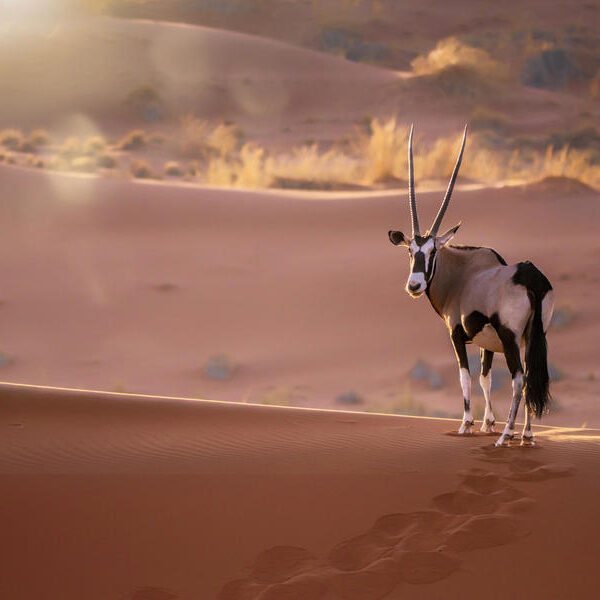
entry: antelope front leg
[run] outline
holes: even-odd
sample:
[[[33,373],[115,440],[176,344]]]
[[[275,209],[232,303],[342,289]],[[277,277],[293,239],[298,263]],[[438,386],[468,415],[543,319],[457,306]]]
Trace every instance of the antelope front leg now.
[[[463,394],[463,400],[464,410],[462,422],[458,432],[461,435],[471,433],[474,422],[471,412],[471,381],[465,342],[466,342],[466,335],[462,325],[456,325],[453,330],[451,337],[459,365],[460,378],[460,382]]]
[[[495,430],[495,418],[491,403],[491,369],[494,353],[488,350],[481,349],[481,372],[479,380],[480,386],[482,388],[485,400],[485,411],[481,428],[481,431],[487,433],[493,433]]]

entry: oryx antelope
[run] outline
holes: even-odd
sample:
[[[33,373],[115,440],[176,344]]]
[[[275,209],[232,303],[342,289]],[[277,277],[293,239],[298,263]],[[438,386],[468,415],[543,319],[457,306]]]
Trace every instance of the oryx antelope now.
[[[492,361],[495,352],[504,353],[512,378],[513,397],[507,423],[495,446],[501,446],[514,437],[515,421],[523,391],[525,396],[526,414],[521,444],[534,444],[531,426],[531,415],[540,417],[547,407],[549,399],[549,382],[545,333],[553,312],[553,289],[547,278],[529,261],[509,266],[497,252],[489,248],[449,245],[461,223],[439,236],[438,231],[449,203],[464,152],[467,130],[465,126],[459,155],[441,206],[429,231],[420,234],[415,195],[412,142],[414,130],[411,126],[408,149],[409,193],[412,234],[409,239],[401,231],[389,230],[389,239],[395,245],[407,245],[410,256],[410,273],[406,286],[407,291],[414,299],[426,293],[434,309],[446,323],[457,358],[464,401],[464,415],[458,434],[471,433],[474,422],[471,411],[471,382],[466,345],[474,342],[481,350],[481,372],[479,381],[484,394],[486,406],[481,431],[493,433],[495,421],[490,398]],[[522,365],[520,351],[525,346],[525,370]]]

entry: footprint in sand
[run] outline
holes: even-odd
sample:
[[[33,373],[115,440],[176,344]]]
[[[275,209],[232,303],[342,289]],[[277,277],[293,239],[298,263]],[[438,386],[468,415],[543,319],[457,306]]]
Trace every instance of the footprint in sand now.
[[[225,584],[217,595],[217,600],[253,600],[257,598],[260,593],[267,587],[263,584],[259,584],[247,578],[242,579],[236,579]]]
[[[456,558],[440,552],[409,552],[399,551],[393,554],[393,559],[398,566],[400,576],[403,581],[412,584],[426,584],[435,582],[445,578],[458,569],[460,565],[460,561]]]
[[[470,515],[490,514],[496,511],[500,504],[500,499],[493,495],[489,494],[485,495],[474,492],[461,490],[460,490],[439,495],[433,498],[433,502],[438,509],[451,514]]]
[[[523,481],[544,481],[550,479],[566,477],[571,476],[574,471],[574,466],[566,464],[543,464],[533,461],[512,462],[509,466],[511,473],[507,476],[509,479]]]
[[[340,542],[329,552],[328,561],[330,565],[342,571],[355,571],[364,568],[383,556],[388,549],[394,545],[394,540],[371,529],[371,532]]]
[[[388,558],[375,562],[366,569],[354,572],[333,574],[329,581],[336,598],[343,600],[380,600],[386,596],[396,587],[400,580],[400,573],[396,562]]]
[[[257,558],[252,569],[251,574],[252,578],[261,583],[279,583],[291,578],[294,576],[306,571],[315,565],[316,561],[314,557],[308,551],[303,548],[288,546],[276,546],[261,553]]]
[[[130,600],[175,600],[179,597],[175,593],[165,588],[147,586],[138,588],[129,596]]]
[[[503,515],[482,515],[471,518],[451,532],[446,539],[446,547],[451,550],[459,552],[494,547],[507,544],[525,534],[522,528],[517,527],[517,522],[509,516]]]

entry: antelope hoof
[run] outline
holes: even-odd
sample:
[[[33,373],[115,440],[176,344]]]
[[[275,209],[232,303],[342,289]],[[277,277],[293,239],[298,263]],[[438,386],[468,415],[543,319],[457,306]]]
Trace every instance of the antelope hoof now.
[[[459,436],[460,435],[468,435],[472,433],[472,428],[474,425],[474,421],[470,420],[472,421],[463,421],[458,431]]]
[[[504,432],[496,442],[494,447],[501,447],[505,445],[508,445],[510,441],[514,439],[514,433],[510,433]]]
[[[522,435],[521,444],[521,446],[535,446],[535,443],[533,435]]]
[[[484,424],[483,422],[480,431],[486,433],[495,433],[495,420],[485,419]]]

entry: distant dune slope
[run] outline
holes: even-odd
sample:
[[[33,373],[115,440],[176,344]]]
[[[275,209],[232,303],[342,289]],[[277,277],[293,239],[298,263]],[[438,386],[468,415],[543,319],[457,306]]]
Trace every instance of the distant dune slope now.
[[[159,95],[164,118],[193,111],[203,116],[235,117],[246,115],[258,118],[267,116],[271,119],[295,111],[305,115],[321,111],[331,112],[351,110],[364,101],[367,88],[370,94],[396,79],[394,72],[348,62],[342,59],[274,41],[237,33],[202,27],[104,18],[64,21],[55,26],[34,26],[28,22],[3,23],[0,50],[0,94],[2,98],[0,118],[4,124],[45,121],[52,117],[80,112],[95,117],[132,119],[126,110],[125,102],[129,94],[140,88],[149,87]]]
[[[596,500],[600,491],[600,439],[598,430],[540,429],[537,449],[493,448],[490,436],[447,436],[453,424],[442,420],[249,406],[211,402],[28,387],[0,384],[0,510],[2,525],[0,576],[2,595],[13,600],[56,599],[73,600],[217,600],[264,599],[341,600],[473,598],[505,599],[507,587],[526,598],[556,597],[556,590],[567,590],[570,598],[588,598],[600,584],[594,549],[600,532]]]
[[[424,298],[414,302],[404,290],[409,262],[404,249],[391,246],[386,235],[391,226],[410,231],[405,191],[366,194],[286,193],[216,189],[55,174],[3,166],[0,170],[0,324],[1,378],[18,382],[318,406],[333,406],[335,397],[353,390],[365,399],[366,405],[384,410],[423,410],[459,414],[462,404],[454,357],[445,327]],[[571,187],[558,181],[522,188],[456,190],[444,222],[448,226],[464,221],[455,242],[494,247],[510,263],[530,259],[546,273],[556,288],[558,307],[568,307],[573,321],[549,335],[550,359],[563,378],[553,385],[557,408],[544,423],[599,425],[597,352],[600,311],[594,292],[598,274],[596,231],[600,208],[597,193],[580,186]],[[409,380],[408,372],[419,358],[441,370],[443,386],[439,391]],[[210,357],[225,354],[238,368],[227,381],[213,380],[202,371]],[[441,193],[417,193],[422,223],[430,222],[441,201]],[[498,415],[505,416],[510,392],[507,386],[493,394]],[[504,369],[504,358],[496,357],[496,366]]]

